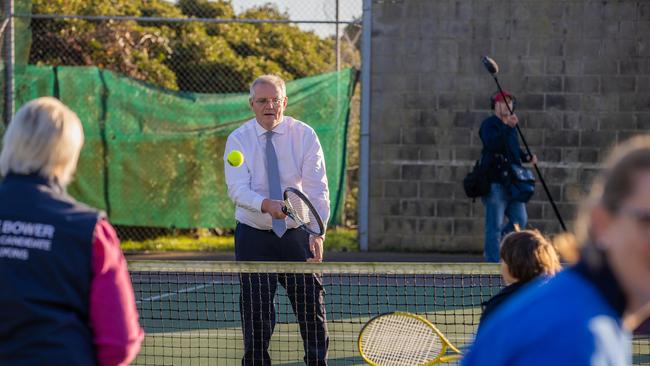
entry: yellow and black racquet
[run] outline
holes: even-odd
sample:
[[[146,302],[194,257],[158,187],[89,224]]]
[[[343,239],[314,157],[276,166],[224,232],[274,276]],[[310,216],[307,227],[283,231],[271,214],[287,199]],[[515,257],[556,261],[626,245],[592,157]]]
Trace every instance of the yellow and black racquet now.
[[[362,357],[368,364],[376,366],[399,366],[432,365],[462,358],[461,352],[447,340],[443,334],[428,320],[415,314],[404,312],[391,312],[374,317],[365,324],[360,333],[358,340],[358,347]],[[448,349],[458,354],[445,355]]]

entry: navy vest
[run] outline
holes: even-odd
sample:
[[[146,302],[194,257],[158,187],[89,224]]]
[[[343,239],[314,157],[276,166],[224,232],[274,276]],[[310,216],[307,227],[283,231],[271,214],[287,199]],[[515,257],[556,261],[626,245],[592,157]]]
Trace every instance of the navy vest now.
[[[92,272],[91,266],[92,244],[94,229],[101,213],[77,202],[69,196],[56,184],[36,175],[21,175],[9,174],[0,185],[0,365],[96,365],[96,360],[89,321],[89,295]]]

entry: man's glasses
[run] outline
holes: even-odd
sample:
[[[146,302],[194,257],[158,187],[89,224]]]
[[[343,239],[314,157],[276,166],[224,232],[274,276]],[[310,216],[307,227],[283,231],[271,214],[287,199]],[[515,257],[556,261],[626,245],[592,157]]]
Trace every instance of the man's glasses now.
[[[284,97],[280,98],[258,98],[254,100],[255,103],[261,106],[265,106],[266,104],[270,102],[274,107],[279,107],[284,101]]]

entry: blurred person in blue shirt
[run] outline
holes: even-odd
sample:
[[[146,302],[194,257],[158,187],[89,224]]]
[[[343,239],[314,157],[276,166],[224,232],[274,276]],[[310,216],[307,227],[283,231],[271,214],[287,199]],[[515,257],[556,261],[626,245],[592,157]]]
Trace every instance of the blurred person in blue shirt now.
[[[639,326],[650,314],[650,134],[630,139],[614,150],[593,185],[589,199],[584,203],[576,224],[576,242],[581,244],[580,260],[575,266],[560,273],[545,284],[535,281],[486,320],[463,361],[464,366],[477,365],[631,365],[631,331]]]

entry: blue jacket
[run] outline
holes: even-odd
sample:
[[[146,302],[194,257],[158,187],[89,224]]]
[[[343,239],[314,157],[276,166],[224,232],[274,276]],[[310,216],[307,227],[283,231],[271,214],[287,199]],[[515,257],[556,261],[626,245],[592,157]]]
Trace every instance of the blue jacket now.
[[[0,365],[91,365],[96,363],[91,329],[88,324],[90,283],[92,275],[91,262],[94,229],[100,213],[74,201],[56,184],[36,175],[19,175],[9,174],[0,185]]]
[[[529,281],[525,282],[516,282],[509,285],[500,290],[500,292],[495,295],[487,301],[482,304],[483,309],[480,320],[479,326],[485,322],[489,315],[493,314],[499,308],[516,294],[520,292],[525,286]]]
[[[463,359],[463,366],[479,365],[483,366],[500,365],[522,366],[549,365],[631,365],[631,335],[622,328],[621,318],[625,303],[623,294],[607,266],[593,269],[583,262],[574,268],[564,271],[544,284],[544,279],[536,280],[487,319],[470,350]]]
[[[492,115],[484,120],[481,124],[479,131],[479,135],[483,145],[481,156],[482,162],[488,169],[488,179],[492,182],[505,184],[510,181],[507,177],[509,164],[519,164],[530,161],[530,157],[522,150],[519,144],[518,135],[517,131],[515,127],[511,127],[502,122],[496,115]]]

